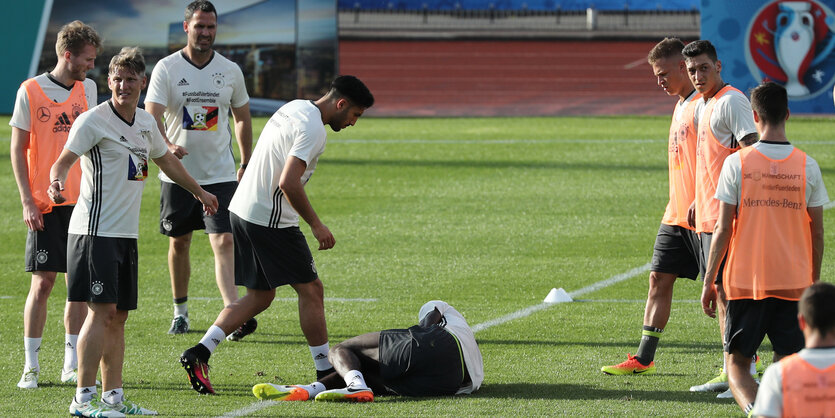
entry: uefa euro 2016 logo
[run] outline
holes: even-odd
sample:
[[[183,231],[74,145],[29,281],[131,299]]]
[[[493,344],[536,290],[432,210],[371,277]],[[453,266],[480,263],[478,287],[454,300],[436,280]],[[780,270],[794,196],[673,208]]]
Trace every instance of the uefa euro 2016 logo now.
[[[829,90],[835,79],[835,15],[829,7],[814,0],[805,1],[773,1],[762,7],[754,16],[749,24],[746,41],[746,58],[749,69],[756,80],[776,82],[785,86],[790,99],[809,99]]]

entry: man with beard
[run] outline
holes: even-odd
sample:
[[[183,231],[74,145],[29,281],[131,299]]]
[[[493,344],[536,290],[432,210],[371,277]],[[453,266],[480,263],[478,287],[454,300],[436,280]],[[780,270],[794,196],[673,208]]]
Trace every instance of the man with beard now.
[[[239,298],[234,282],[233,242],[229,220],[228,204],[249,161],[252,145],[252,132],[248,98],[242,73],[238,65],[217,53],[213,48],[217,27],[217,13],[211,2],[199,0],[187,5],[183,27],[187,35],[187,46],[162,60],[154,68],[145,101],[146,108],[155,118],[171,152],[180,159],[192,177],[219,199],[219,210],[212,216],[204,214],[200,205],[190,194],[161,172],[160,232],[170,237],[168,259],[174,305],[174,318],[168,334],[184,334],[189,328],[187,301],[190,272],[189,250],[194,230],[205,229],[215,256],[215,276],[225,307]],[[241,156],[241,167],[236,170],[231,148],[231,133],[228,116],[230,108],[235,120],[234,128]],[[246,322],[228,336],[229,340],[239,340],[254,331],[257,324],[254,318],[247,318]]]
[[[352,76],[339,76],[332,82],[330,90],[318,100],[294,100],[281,107],[268,121],[254,150],[251,163],[229,205],[235,252],[235,284],[247,287],[247,294],[224,308],[198,344],[183,353],[180,360],[194,389],[201,393],[214,393],[208,374],[208,359],[222,339],[246,321],[269,307],[279,286],[290,284],[298,295],[299,320],[317,370],[317,379],[335,371],[328,359],[329,345],[323,305],[323,286],[318,276],[310,250],[298,224],[299,215],[309,225],[321,251],[331,249],[335,243],[333,235],[314,210],[303,188],[315,170],[326,143],[326,124],[336,131],[355,124],[357,120],[374,102],[373,95],[360,80]]]

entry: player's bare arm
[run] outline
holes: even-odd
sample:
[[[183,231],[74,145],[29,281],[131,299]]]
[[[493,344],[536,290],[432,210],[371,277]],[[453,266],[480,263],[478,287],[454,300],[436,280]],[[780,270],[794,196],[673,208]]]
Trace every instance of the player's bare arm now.
[[[283,169],[279,183],[279,187],[284,193],[286,199],[296,211],[305,221],[310,226],[314,236],[319,243],[319,250],[326,250],[332,248],[335,244],[335,240],[329,229],[321,221],[310,203],[301,180],[307,165],[304,161],[294,156],[290,156]]]
[[[704,284],[701,299],[703,309],[706,314],[712,318],[715,317],[717,308],[716,291],[714,282],[718,273],[719,268],[728,248],[732,232],[732,227],[733,221],[736,215],[737,206],[729,204],[724,202],[720,202],[720,206],[719,217],[714,228],[713,235],[707,261],[706,272],[704,276]]]
[[[821,206],[807,208],[807,212],[811,220],[810,224],[812,240],[812,263],[813,282],[817,282],[820,280],[821,266],[824,250],[824,235],[823,212],[823,207]]]
[[[235,133],[240,153],[242,166],[237,170],[237,179],[239,183],[245,170],[245,165],[249,162],[252,152],[252,125],[249,103],[237,108],[232,107],[231,111],[233,115],[235,123]]]
[[[170,178],[176,183],[193,194],[193,196],[203,204],[203,210],[209,215],[213,215],[216,213],[218,206],[217,198],[212,194],[204,190],[188,173],[180,161],[171,153],[167,151],[163,156],[153,159],[154,163]]]
[[[181,159],[186,155],[188,155],[187,148],[171,143],[166,134],[165,127],[162,120],[164,112],[166,108],[165,105],[152,102],[145,102],[145,109],[153,116],[157,123],[158,128],[170,152],[179,159]]]
[[[10,150],[12,166],[19,192],[22,206],[22,214],[24,222],[30,230],[43,230],[43,216],[34,201],[29,183],[29,170],[26,158],[26,148],[28,147],[30,136],[29,132],[16,127],[12,127],[11,144]]]

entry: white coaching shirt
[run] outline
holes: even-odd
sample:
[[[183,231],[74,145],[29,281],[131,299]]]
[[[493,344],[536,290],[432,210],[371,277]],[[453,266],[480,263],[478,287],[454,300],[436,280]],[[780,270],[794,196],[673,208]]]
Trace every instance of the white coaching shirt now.
[[[242,72],[238,65],[215,52],[209,62],[202,67],[197,67],[179,51],[159,61],[153,69],[145,100],[165,106],[164,118],[167,137],[171,143],[185,147],[188,153],[181,161],[191,176],[201,185],[237,181],[237,174],[233,153],[229,120],[230,107],[237,108],[246,105],[249,101]],[[160,171],[159,179],[170,183],[174,182]]]
[[[23,130],[31,132],[30,101],[25,87],[21,85],[17,92],[12,118],[9,120],[9,125]],[[65,86],[52,77],[48,72],[34,77],[35,82],[39,85],[46,97],[57,103],[65,102],[70,96],[73,86]],[[83,81],[84,90],[89,110],[97,105],[97,88],[95,82],[88,78]]]
[[[744,94],[736,90],[730,90],[719,98],[713,108],[710,120],[710,127],[712,132],[720,144],[729,148],[737,147],[740,139],[752,133],[757,134],[756,125],[753,119],[753,114],[750,102]],[[703,104],[696,112],[696,120],[697,126],[705,107]]]
[[[153,117],[142,109],[137,109],[133,122],[123,120],[108,101],[82,114],[72,126],[65,148],[79,156],[82,172],[80,195],[70,220],[69,234],[122,238],[138,238],[138,224],[142,193],[148,173],[148,160],[163,156],[168,149]]]
[[[468,373],[472,382],[466,386],[460,387],[456,394],[469,394],[479,389],[484,379],[483,362],[482,356],[472,330],[463,315],[446,302],[438,300],[433,300],[425,304],[420,308],[418,316],[419,322],[436,307],[443,316],[446,322],[445,329],[450,332],[457,338],[460,343]]]
[[[278,184],[285,164],[290,155],[296,157],[307,163],[301,179],[302,184],[306,184],[316,168],[319,156],[324,152],[326,141],[326,132],[319,109],[310,100],[294,100],[281,107],[267,122],[259,138],[245,172],[229,205],[229,211],[248,222],[267,227],[284,228],[298,225],[298,215],[286,199]]]

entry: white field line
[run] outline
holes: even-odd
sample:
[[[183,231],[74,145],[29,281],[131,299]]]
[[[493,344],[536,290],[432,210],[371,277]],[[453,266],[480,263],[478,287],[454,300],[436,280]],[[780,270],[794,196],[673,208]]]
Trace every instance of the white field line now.
[[[253,413],[265,408],[278,404],[278,401],[259,401],[254,403],[253,403],[246,407],[233,411],[227,413],[223,415],[219,416],[219,418],[228,418],[245,416],[249,414]]]
[[[550,307],[559,303],[545,303],[543,302],[491,320],[472,326],[473,333],[517,319],[526,317],[536,312]],[[634,268],[624,273],[619,274],[605,280],[593,284],[575,291],[568,293],[572,298],[604,288],[633,277],[650,269],[650,262],[642,266]]]
[[[583,303],[638,303],[645,304],[647,299],[635,299],[631,300],[623,299],[576,299],[572,302]],[[700,303],[700,300],[695,300],[675,299],[671,302],[675,304],[682,303]]]

